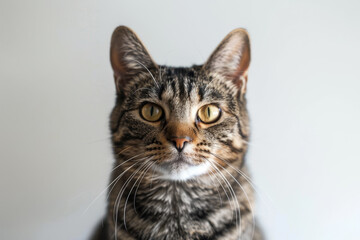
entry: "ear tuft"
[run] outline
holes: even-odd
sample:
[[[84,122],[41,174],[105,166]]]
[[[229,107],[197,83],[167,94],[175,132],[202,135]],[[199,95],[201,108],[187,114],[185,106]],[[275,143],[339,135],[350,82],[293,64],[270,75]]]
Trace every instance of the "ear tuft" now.
[[[215,50],[211,55],[208,60],[204,65],[205,71],[218,74],[228,80],[231,80],[238,89],[243,95],[246,91],[246,87],[248,74],[248,70],[250,62],[250,42],[248,32],[244,29],[238,28],[229,33],[218,46]]]
[[[124,88],[128,82],[133,76],[140,72],[147,71],[146,68],[150,69],[158,66],[154,62],[150,56],[148,52],[135,33],[129,28],[124,26],[118,26],[114,31],[112,35],[110,51],[110,59],[114,74],[115,81],[117,92]]]

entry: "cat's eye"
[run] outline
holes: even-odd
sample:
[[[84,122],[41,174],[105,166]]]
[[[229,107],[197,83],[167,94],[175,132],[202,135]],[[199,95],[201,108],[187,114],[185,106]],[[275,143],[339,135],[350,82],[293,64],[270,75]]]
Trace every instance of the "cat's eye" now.
[[[211,104],[201,107],[198,111],[198,117],[202,122],[207,124],[215,122],[219,119],[221,114],[221,110],[218,106]]]
[[[163,114],[163,112],[162,108],[155,104],[151,103],[146,103],[141,107],[140,112],[141,116],[146,120],[152,122],[154,122],[159,121]]]

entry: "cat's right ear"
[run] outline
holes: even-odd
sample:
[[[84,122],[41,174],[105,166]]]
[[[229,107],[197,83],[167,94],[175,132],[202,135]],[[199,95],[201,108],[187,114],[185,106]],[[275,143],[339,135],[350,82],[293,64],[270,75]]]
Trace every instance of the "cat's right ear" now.
[[[114,30],[111,41],[110,54],[110,59],[114,74],[114,76],[117,93],[126,88],[126,87],[129,82],[134,76],[140,72],[144,72],[148,69],[156,68],[157,66],[152,59],[146,49],[137,36],[132,30],[127,27],[123,26],[119,26]]]
[[[248,70],[250,62],[250,42],[248,32],[244,29],[238,28],[229,33],[218,46],[204,65],[204,69],[209,72],[217,74],[229,82],[232,82],[236,90],[241,93],[241,95],[245,94],[246,90],[247,81],[248,75]]]

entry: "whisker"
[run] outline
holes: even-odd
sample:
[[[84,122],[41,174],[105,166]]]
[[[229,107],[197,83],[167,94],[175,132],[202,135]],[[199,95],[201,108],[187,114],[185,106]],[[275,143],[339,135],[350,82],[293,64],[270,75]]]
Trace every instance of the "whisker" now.
[[[134,91],[133,94],[137,92],[138,91],[145,89],[152,90],[150,88],[142,87],[144,88],[140,88]]]
[[[241,141],[242,141],[248,145],[254,146],[253,143],[251,143],[248,141],[244,139],[241,139]]]
[[[115,232],[114,234],[116,240],[117,238],[117,223],[118,209],[120,202],[120,200],[118,203],[119,196],[121,196],[121,192],[123,188],[126,184],[130,178],[128,178],[126,182],[125,180],[125,183],[121,189],[118,193],[114,203],[113,216],[113,220],[115,223]],[[133,165],[140,163],[142,162],[137,162]],[[142,167],[142,164],[141,166],[136,169],[138,169]],[[129,169],[132,167],[133,167],[132,165]],[[116,183],[117,185],[117,182]]]
[[[252,222],[253,226],[252,231],[252,238],[253,238],[255,231],[255,218],[252,204],[251,203],[250,199],[249,199],[247,194],[244,188],[243,187],[233,175],[225,168],[215,161],[213,162],[215,163],[227,172],[235,181],[240,187],[245,195],[246,198],[249,204],[251,212],[252,218]]]
[[[256,186],[255,188],[254,184],[250,178],[251,177],[249,177],[243,172],[239,169],[236,168],[232,166],[232,164],[227,161],[228,160],[222,158],[215,154],[210,152],[210,154],[214,156],[220,160],[224,161],[226,164],[236,171],[248,181],[249,183],[254,189],[256,192]]]
[[[146,153],[142,153],[138,154],[132,157],[121,163],[114,168],[113,168],[111,172],[112,172],[127,162],[128,162],[133,159],[137,157],[145,154]]]
[[[159,77],[160,81],[162,81],[161,74],[161,70],[162,72],[161,67],[160,65],[159,68]]]
[[[208,160],[210,164],[212,164],[215,169],[219,174],[220,176],[223,180],[229,189],[232,196],[232,199],[235,200],[238,209],[236,212],[236,216],[235,214],[237,228],[240,229],[240,235],[241,233],[241,212],[239,203],[236,195],[230,183],[229,182],[220,170],[209,160]],[[236,205],[235,208],[236,210]],[[238,223],[239,221],[239,225]],[[238,213],[240,214],[237,214]]]
[[[102,194],[104,194],[105,191],[114,183],[116,179],[113,181],[103,190],[91,201],[88,207],[84,210],[83,214],[85,214],[88,210],[96,201]],[[121,165],[131,160],[133,158],[131,158],[121,164],[111,171],[111,172],[113,171]]]
[[[131,188],[126,199],[124,207],[124,220],[123,218],[125,227],[126,229],[126,209],[127,203],[129,199],[131,193],[134,188],[139,180],[140,180],[140,178],[143,174],[143,173],[145,174],[149,168],[150,167],[154,164],[154,162],[152,163],[146,162],[148,163],[143,169],[144,172],[140,174],[139,178],[137,178],[137,179]],[[150,160],[153,158],[149,159]],[[139,183],[140,185],[140,182]],[[134,198],[135,200],[135,197]]]
[[[116,205],[116,210],[115,225],[115,229],[117,229],[117,221],[118,217],[119,205],[120,205],[122,196],[125,191],[127,186],[131,181],[134,177],[138,171],[140,171],[147,162],[151,160],[152,159],[148,159],[148,160],[141,164],[141,166],[136,169],[126,181],[119,192],[120,194],[116,199],[114,205],[115,207]],[[126,224],[124,222],[124,226],[127,231],[127,229]]]
[[[209,178],[210,178],[212,183],[213,183],[214,186],[216,186],[216,190],[217,190],[219,197],[221,207],[222,205],[222,200],[219,190],[218,186],[216,185],[213,179],[213,175],[209,173],[208,174]]]
[[[150,181],[150,189],[152,189],[152,185],[154,177],[154,169],[150,170],[152,171]]]
[[[137,213],[136,208],[136,202],[135,204],[136,199],[136,195],[138,190],[141,183],[141,182],[145,176],[146,174],[156,162],[154,162],[143,172],[142,177],[140,174],[140,180],[136,189],[135,190],[133,201],[133,204],[135,213]]]
[[[225,194],[230,205],[230,207],[234,213],[236,207],[233,202],[234,201],[231,201],[229,196],[223,185],[216,174],[214,174],[216,180],[217,180],[224,191]],[[220,171],[216,168],[216,166],[211,163],[208,159],[206,159],[212,166],[212,168],[213,169],[218,172]],[[225,184],[227,183],[223,180],[225,179],[220,178]],[[211,170],[212,174],[214,172]],[[228,186],[226,187],[230,190]],[[233,196],[230,197],[233,199]]]
[[[136,62],[145,68],[149,73],[157,86],[158,89],[159,87],[159,86],[154,77],[147,67],[143,64],[135,59],[132,60]]]
[[[210,154],[214,156],[225,163],[230,167],[233,169],[243,177],[250,185],[254,190],[257,195],[262,199],[264,203],[268,203],[266,202],[268,201],[272,202],[272,200],[265,194],[265,195],[268,200],[265,200],[262,195],[264,193],[260,194],[260,188],[254,183],[252,181],[249,176],[247,176],[244,172],[239,169],[236,168],[230,163],[226,160],[220,157],[215,154],[210,152]],[[267,205],[269,204],[265,204]]]
[[[117,177],[116,178],[114,181],[116,180],[116,182],[112,187],[109,192],[107,196],[107,200],[108,200],[111,193],[113,189],[116,185],[117,183],[120,179],[127,171],[128,170],[135,165],[140,163],[141,162],[137,162],[145,159],[147,158],[145,157],[143,158],[138,159],[136,160],[138,161],[129,168],[125,171],[123,172]]]
[[[219,179],[213,171],[211,169],[211,171],[213,174],[215,178],[218,182],[224,191],[225,194],[227,198],[229,203],[231,204],[231,202],[228,194],[227,193],[227,192],[222,184],[219,180]]]
[[[123,149],[118,153],[117,152],[117,156],[121,156],[119,155],[133,146],[129,146]]]
[[[207,89],[213,81],[214,80],[217,78],[213,78],[209,83],[207,83],[204,91],[205,93]]]
[[[126,223],[126,208],[129,197],[134,187],[139,179],[140,178],[138,178],[133,185],[128,193],[128,195],[125,201],[123,213],[123,220],[125,229],[127,230]],[[148,166],[148,162],[151,166],[151,162],[150,164],[149,161],[153,158],[149,158],[149,159],[144,165],[143,163],[144,169],[143,167],[144,171]]]
[[[117,238],[117,225],[118,209],[120,204],[121,196],[122,189],[127,186],[129,180],[130,182],[131,178],[131,177],[127,179],[127,180],[117,195],[117,196],[114,203],[113,216],[113,221],[115,222],[115,226],[114,231],[115,231],[114,236],[116,240]],[[137,162],[134,164],[129,168],[127,170],[131,169],[132,166],[141,162]],[[144,165],[141,165],[141,166],[136,169],[138,170]],[[132,176],[136,173],[134,173],[130,176]],[[118,178],[117,182],[119,180]],[[120,200],[119,197],[119,195],[120,196]],[[118,201],[119,198],[119,202]]]

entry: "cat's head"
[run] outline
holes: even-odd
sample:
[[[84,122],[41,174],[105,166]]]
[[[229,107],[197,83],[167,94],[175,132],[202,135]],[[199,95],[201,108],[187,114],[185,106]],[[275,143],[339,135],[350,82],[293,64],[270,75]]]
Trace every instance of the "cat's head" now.
[[[134,32],[127,27],[121,26],[114,31],[111,42],[110,57],[114,74],[117,96],[116,104],[111,115],[111,128],[114,153],[118,164],[123,164],[127,161],[128,167],[132,164],[143,171],[151,169],[161,178],[175,180],[188,180],[209,173],[215,173],[230,164],[242,164],[244,154],[247,148],[247,141],[249,132],[245,96],[247,81],[247,74],[250,61],[250,47],[248,33],[243,29],[236,29],[228,34],[211,55],[204,65],[185,68],[161,66],[155,63],[144,46]]]

